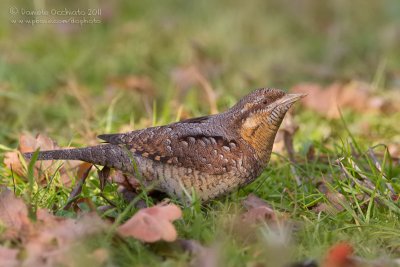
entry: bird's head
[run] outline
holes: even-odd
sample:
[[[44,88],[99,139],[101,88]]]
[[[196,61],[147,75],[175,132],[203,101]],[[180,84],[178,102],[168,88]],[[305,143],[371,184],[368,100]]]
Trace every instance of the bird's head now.
[[[276,89],[262,88],[264,89],[258,89],[249,94],[242,99],[234,106],[229,111],[234,113],[235,122],[238,126],[239,133],[244,140],[254,147],[260,160],[268,160],[271,152],[276,133],[286,113],[293,104],[301,98],[305,96],[304,94],[288,94],[280,90]]]

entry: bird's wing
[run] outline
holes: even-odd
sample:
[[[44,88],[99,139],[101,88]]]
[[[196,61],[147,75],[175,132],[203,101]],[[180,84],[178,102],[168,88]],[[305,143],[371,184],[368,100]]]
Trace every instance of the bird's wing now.
[[[240,152],[240,144],[233,140],[228,140],[221,135],[209,133],[205,134],[199,134],[199,128],[193,127],[185,127],[184,131],[177,130],[182,124],[178,123],[177,126],[171,125],[167,126],[155,127],[123,134],[100,135],[99,137],[109,143],[113,144],[126,146],[129,150],[138,155],[164,163],[193,169],[211,174],[221,174],[231,170],[233,168],[237,167],[238,159],[242,156]]]

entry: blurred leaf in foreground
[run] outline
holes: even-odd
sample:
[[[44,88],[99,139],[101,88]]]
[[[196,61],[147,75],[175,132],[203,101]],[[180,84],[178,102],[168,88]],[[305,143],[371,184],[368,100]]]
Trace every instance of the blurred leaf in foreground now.
[[[11,191],[5,190],[0,194],[0,205],[1,209],[0,216],[0,221],[5,228],[5,232],[0,237],[8,241],[12,241],[15,246],[12,250],[11,257],[16,250],[27,255],[20,259],[20,266],[55,266],[58,264],[63,264],[63,266],[75,266],[77,259],[68,256],[68,252],[77,244],[83,241],[83,238],[105,230],[107,223],[101,220],[96,214],[92,213],[83,214],[80,218],[76,219],[57,217],[42,209],[37,210],[36,221],[32,221],[28,216],[28,209],[21,199],[16,198]]]
[[[179,219],[182,215],[181,209],[177,206],[173,204],[168,204],[166,205],[160,204],[156,206],[139,210],[134,216],[118,228],[118,232],[123,236],[130,236],[145,242],[155,242],[161,240],[169,242],[175,241],[177,237],[177,233],[172,221]]]

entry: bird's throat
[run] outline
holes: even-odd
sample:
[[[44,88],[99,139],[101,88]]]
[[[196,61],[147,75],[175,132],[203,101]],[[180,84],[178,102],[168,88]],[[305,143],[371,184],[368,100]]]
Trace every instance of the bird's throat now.
[[[271,125],[268,121],[264,116],[251,116],[245,120],[240,130],[240,134],[245,141],[253,147],[257,155],[258,160],[265,164],[269,161],[275,137],[278,129],[275,125]]]

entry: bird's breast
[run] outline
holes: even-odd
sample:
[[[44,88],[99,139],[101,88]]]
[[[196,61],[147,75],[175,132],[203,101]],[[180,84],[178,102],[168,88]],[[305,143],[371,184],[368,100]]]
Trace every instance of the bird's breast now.
[[[214,198],[232,191],[240,186],[248,183],[256,178],[256,174],[249,161],[241,157],[238,157],[234,166],[222,173],[214,174],[192,168],[179,166],[157,162],[147,158],[137,157],[137,162],[139,177],[145,185],[150,186],[161,191],[165,192],[170,195],[183,199],[191,196],[193,189],[197,197],[204,201],[210,199]]]

